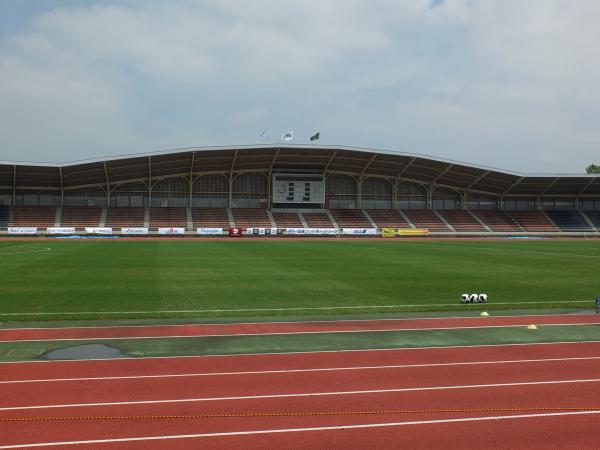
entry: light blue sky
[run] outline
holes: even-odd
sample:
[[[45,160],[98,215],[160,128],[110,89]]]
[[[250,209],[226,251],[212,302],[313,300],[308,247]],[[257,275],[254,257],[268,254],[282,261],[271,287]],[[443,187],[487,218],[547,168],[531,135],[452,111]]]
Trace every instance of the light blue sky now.
[[[310,135],[320,130],[322,144],[359,146],[420,153],[524,172],[582,172],[589,162],[600,163],[600,92],[597,86],[600,75],[598,53],[600,5],[596,0],[447,0],[443,1],[419,0],[258,0],[254,2],[227,0],[0,0],[0,159],[56,162],[183,147],[259,143],[260,130],[269,129],[270,142],[277,142],[284,130],[295,129],[294,143],[307,143]]]

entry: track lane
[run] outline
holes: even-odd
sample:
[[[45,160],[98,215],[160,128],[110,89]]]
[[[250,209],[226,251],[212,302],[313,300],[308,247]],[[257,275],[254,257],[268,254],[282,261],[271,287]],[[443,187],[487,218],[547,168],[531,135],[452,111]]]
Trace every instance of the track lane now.
[[[246,355],[204,356],[161,358],[137,358],[108,360],[58,361],[45,361],[6,363],[0,363],[0,381],[27,379],[39,379],[60,378],[106,376],[126,376],[172,374],[230,372],[299,369],[406,364],[425,364],[554,358],[581,357],[600,357],[600,342],[561,343],[521,344],[397,349],[265,354]]]
[[[566,315],[530,316],[466,317],[374,320],[354,321],[285,322],[226,324],[194,324],[158,326],[51,328],[0,329],[0,341],[8,342],[27,341],[62,340],[111,339],[166,337],[229,336],[236,335],[287,334],[380,331],[495,327],[524,326],[533,323],[540,325],[567,325],[600,324],[600,318],[593,314]]]
[[[130,437],[207,433],[221,433],[269,429],[341,426],[387,422],[439,420],[473,417],[552,413],[553,411],[524,410],[520,408],[559,407],[577,407],[600,408],[600,389],[580,384],[549,386],[545,385],[474,389],[466,391],[448,391],[432,392],[422,391],[391,394],[374,394],[359,398],[350,396],[332,399],[312,398],[308,397],[292,399],[255,399],[242,402],[217,402],[199,405],[164,405],[124,406],[117,409],[107,407],[79,409],[66,409],[55,415],[65,416],[102,415],[129,415],[227,413],[333,411],[381,411],[399,409],[446,409],[517,408],[514,412],[500,411],[460,412],[431,412],[415,414],[393,414],[330,416],[270,417],[196,419],[167,419],[55,422],[11,423],[0,442],[5,445],[33,442],[46,442],[70,440],[104,439]],[[47,411],[30,411],[20,417],[48,417]],[[0,414],[0,417],[14,417],[15,415]]]

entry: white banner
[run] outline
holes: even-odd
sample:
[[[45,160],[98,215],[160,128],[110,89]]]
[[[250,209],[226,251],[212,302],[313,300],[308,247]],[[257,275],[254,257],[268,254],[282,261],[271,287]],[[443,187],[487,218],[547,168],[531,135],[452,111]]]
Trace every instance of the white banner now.
[[[277,234],[277,228],[248,228],[244,230],[244,235],[251,236],[276,236]]]
[[[108,235],[113,233],[113,229],[110,227],[85,227],[85,230],[87,234],[99,234]]]
[[[184,235],[185,233],[185,228],[179,227],[171,227],[167,228],[158,228],[158,234],[161,235]]]
[[[14,234],[25,235],[36,234],[37,232],[37,227],[8,227],[8,234]]]
[[[287,228],[285,230],[286,234],[291,235],[338,235],[339,230],[335,228]]]
[[[199,235],[219,235],[223,234],[224,230],[223,228],[197,228],[196,233]]]
[[[377,229],[373,228],[343,228],[342,230],[342,234],[347,235],[377,235]]]
[[[126,228],[121,228],[120,233],[120,234],[125,235],[148,235],[148,231],[149,232],[148,228],[140,227],[124,227]]]
[[[47,227],[46,230],[47,234],[72,234],[76,233],[76,231],[75,227]]]

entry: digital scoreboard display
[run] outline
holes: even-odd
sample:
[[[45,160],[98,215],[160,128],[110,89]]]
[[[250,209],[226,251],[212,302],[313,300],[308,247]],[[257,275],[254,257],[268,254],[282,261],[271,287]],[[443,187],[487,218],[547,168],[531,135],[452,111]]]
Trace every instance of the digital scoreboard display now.
[[[274,174],[272,181],[272,198],[273,204],[286,205],[305,205],[313,207],[316,205],[323,205],[325,201],[325,180],[323,175],[315,174]]]

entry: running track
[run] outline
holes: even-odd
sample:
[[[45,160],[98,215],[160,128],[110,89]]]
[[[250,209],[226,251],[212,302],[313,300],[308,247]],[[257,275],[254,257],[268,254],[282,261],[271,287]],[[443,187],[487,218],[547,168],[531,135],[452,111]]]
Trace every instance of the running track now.
[[[229,356],[83,361],[0,363],[0,448],[133,449],[240,449],[249,450],[269,448],[306,449],[410,448],[414,449],[505,448],[523,449],[572,448],[597,448],[597,425],[600,415],[600,342],[540,344]],[[230,417],[192,418],[156,418],[164,415],[191,416],[219,414],[234,415]],[[9,422],[5,419],[50,418],[78,418],[71,420]],[[315,414],[353,411],[372,414]],[[463,411],[441,412],[448,409]]]
[[[304,322],[278,322],[227,324],[196,324],[153,326],[89,327],[65,328],[40,328],[0,329],[0,341],[30,341],[103,339],[173,337],[252,335],[263,334],[292,334],[315,333],[383,331],[406,330],[422,330],[524,326],[533,323],[537,325],[571,325],[600,324],[600,317],[596,315],[571,315],[472,317],[400,319],[372,320],[312,321]]]

